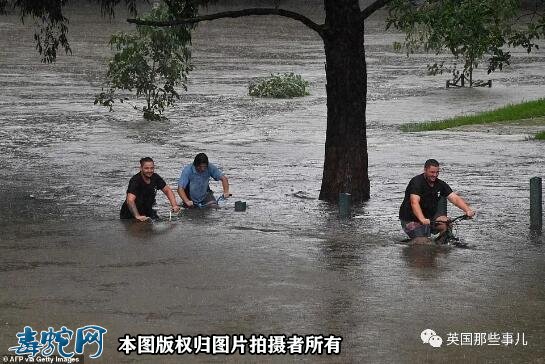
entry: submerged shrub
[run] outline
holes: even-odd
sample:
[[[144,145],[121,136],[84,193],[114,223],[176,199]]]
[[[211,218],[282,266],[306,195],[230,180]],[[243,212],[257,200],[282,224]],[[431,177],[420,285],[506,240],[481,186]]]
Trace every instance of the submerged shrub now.
[[[123,32],[115,34],[111,37],[110,44],[115,53],[109,64],[107,75],[106,89],[96,95],[94,103],[107,107],[112,111],[115,102],[126,103],[143,112],[143,117],[147,120],[160,120],[164,119],[163,113],[166,108],[174,104],[181,97],[175,87],[181,86],[186,91],[187,76],[192,68],[190,60],[191,26],[166,27],[136,26],[135,32],[127,33]],[[170,8],[165,5],[156,7],[148,14],[143,17],[144,20],[159,21],[168,21],[172,19]],[[144,98],[143,102],[132,103],[128,97],[116,97],[117,92],[131,93],[134,100]]]
[[[282,98],[302,97],[311,94],[308,92],[309,82],[305,80],[299,75],[292,73],[285,73],[283,74],[271,74],[268,78],[260,80],[259,82],[250,84],[249,89],[249,95],[259,97]]]

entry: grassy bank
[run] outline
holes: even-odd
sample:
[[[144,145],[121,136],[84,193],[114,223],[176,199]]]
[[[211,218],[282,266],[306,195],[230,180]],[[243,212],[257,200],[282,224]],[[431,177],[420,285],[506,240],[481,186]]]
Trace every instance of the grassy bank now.
[[[520,104],[510,105],[494,110],[480,113],[473,115],[467,115],[439,121],[406,124],[401,126],[401,130],[408,132],[442,130],[455,127],[467,125],[482,124],[497,122],[502,122],[517,121],[523,119],[528,119],[545,116],[545,99],[538,99],[540,100],[525,102]],[[544,131],[535,136],[537,140],[540,134],[541,138],[545,138]]]
[[[535,135],[535,139],[540,140],[545,140],[545,131],[541,131],[543,132],[540,132]]]

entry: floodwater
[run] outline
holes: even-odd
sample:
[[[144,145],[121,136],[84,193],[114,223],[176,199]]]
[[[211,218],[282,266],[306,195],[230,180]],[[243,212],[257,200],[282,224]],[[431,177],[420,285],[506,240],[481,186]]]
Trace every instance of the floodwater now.
[[[92,14],[91,6],[72,9],[70,33],[74,55],[61,57],[55,65],[40,64],[32,43],[32,28],[14,16],[0,17],[0,148],[3,161],[0,206],[3,236],[0,240],[0,354],[17,345],[16,335],[26,324],[38,330],[96,324],[108,329],[100,363],[201,361],[382,363],[429,362],[545,362],[544,238],[529,233],[529,177],[543,176],[545,144],[527,139],[530,132],[497,133],[491,128],[408,134],[399,132],[397,126],[405,122],[444,118],[544,96],[545,56],[515,51],[513,65],[492,76],[493,88],[445,90],[445,77],[425,76],[425,64],[446,58],[419,53],[410,59],[392,50],[392,42],[402,36],[383,32],[384,13],[368,20],[366,35],[369,89],[367,111],[371,200],[355,209],[356,218],[340,222],[335,207],[317,200],[322,172],[326,117],[324,54],[320,39],[302,25],[289,20],[270,17],[224,20],[200,24],[193,40],[194,70],[181,101],[167,113],[167,121],[146,122],[132,108],[120,106],[113,113],[92,104],[94,94],[99,92],[109,53],[107,39],[112,30],[131,30],[120,15],[112,24]],[[151,224],[123,224],[117,217],[129,178],[136,172],[139,158],[149,155],[156,160],[157,172],[174,188],[181,168],[202,150],[229,175],[234,199],[248,202],[246,212],[234,212],[232,204],[220,210],[183,212],[178,219]],[[458,232],[471,249],[438,250],[431,247],[408,247],[399,243],[404,237],[396,217],[407,181],[421,171],[423,161],[432,156],[443,163],[442,177],[477,210],[477,219],[460,224]],[[117,338],[126,334],[196,334],[342,335],[341,355],[267,356],[127,356],[117,352]],[[247,96],[248,82],[273,72],[297,72],[311,83],[311,96],[293,100],[260,100]],[[525,335],[526,345],[446,345],[450,333],[491,333]],[[421,342],[420,332],[429,327],[444,339],[440,349]],[[318,7],[299,9],[318,21],[322,15]],[[158,212],[169,215],[165,197],[158,195]]]

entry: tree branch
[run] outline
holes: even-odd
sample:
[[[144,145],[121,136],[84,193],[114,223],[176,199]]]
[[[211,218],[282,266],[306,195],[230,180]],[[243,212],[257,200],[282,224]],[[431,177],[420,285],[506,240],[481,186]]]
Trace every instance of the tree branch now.
[[[282,9],[270,8],[249,8],[237,11],[229,11],[183,19],[178,19],[167,21],[156,21],[136,19],[126,19],[130,23],[141,25],[156,26],[160,27],[173,26],[185,24],[194,24],[204,21],[208,21],[226,18],[234,18],[257,15],[276,15],[293,19],[301,22],[321,35],[323,34],[324,26],[313,22],[313,21],[301,14]]]
[[[367,7],[361,12],[362,21],[369,17],[372,14],[376,11],[383,7],[391,1],[392,0],[377,0],[371,4]]]
[[[535,17],[538,16],[542,17],[545,16],[545,14],[543,13],[541,13],[536,10],[533,11],[525,14],[523,14],[519,15],[516,19],[517,21],[522,19],[524,18],[531,17],[530,20],[531,21],[533,22]]]

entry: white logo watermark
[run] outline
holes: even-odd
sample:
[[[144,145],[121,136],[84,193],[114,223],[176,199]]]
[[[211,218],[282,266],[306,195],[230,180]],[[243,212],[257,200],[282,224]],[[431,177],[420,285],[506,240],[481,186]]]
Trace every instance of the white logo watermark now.
[[[430,329],[426,329],[421,332],[421,339],[424,344],[428,344],[435,348],[441,347],[443,341],[441,337],[437,335],[435,331]]]
[[[446,346],[506,346],[527,346],[528,342],[525,337],[525,333],[515,332],[464,332],[460,333],[454,332],[449,332],[446,337]],[[443,343],[443,339],[432,329],[426,329],[421,332],[420,337],[423,344],[428,344],[435,348],[441,347]]]

